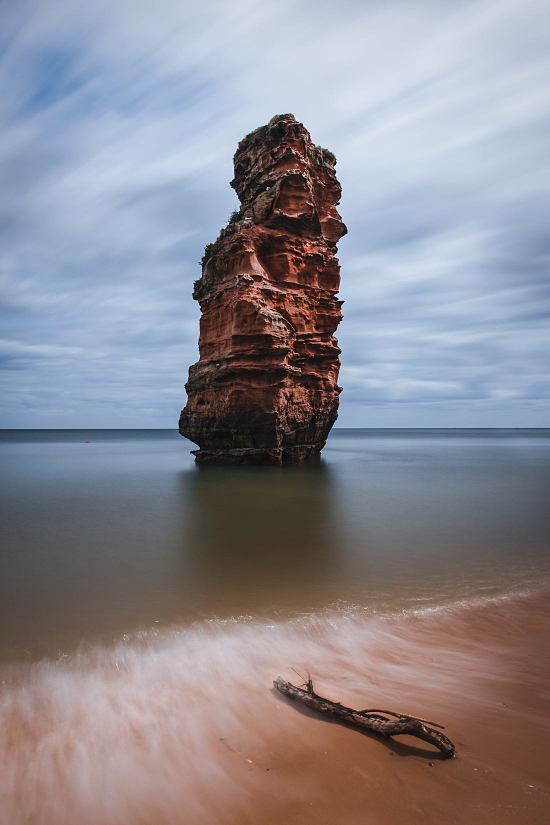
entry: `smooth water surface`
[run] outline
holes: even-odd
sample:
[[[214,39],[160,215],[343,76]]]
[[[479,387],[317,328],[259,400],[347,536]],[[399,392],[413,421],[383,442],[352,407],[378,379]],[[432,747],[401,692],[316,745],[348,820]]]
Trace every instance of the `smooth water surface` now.
[[[0,645],[3,660],[55,655],[84,641],[113,639],[125,633],[205,619],[240,617],[279,620],[328,610],[385,612],[488,595],[547,581],[550,568],[550,430],[333,430],[319,467],[277,468],[197,468],[189,451],[192,445],[171,431],[48,430],[44,431],[3,431],[0,443],[1,470]]]

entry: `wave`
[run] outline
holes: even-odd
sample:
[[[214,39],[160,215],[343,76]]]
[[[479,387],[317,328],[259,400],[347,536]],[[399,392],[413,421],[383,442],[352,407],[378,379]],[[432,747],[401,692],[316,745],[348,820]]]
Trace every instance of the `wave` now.
[[[283,622],[262,622],[246,616],[199,622],[187,628],[158,629],[127,636],[110,646],[83,646],[73,655],[61,654],[58,659],[4,667],[0,687],[0,761],[4,766],[0,782],[0,809],[9,825],[24,823],[102,825],[109,823],[186,823],[247,821],[250,799],[275,766],[282,747],[304,747],[304,731],[296,725],[296,713],[272,691],[272,680],[279,674],[298,682],[297,674],[312,673],[319,691],[352,705],[386,706],[421,716],[451,712],[463,703],[478,704],[487,692],[487,673],[505,680],[510,646],[515,630],[525,631],[526,615],[534,621],[546,608],[548,591],[543,588],[457,602],[445,606],[412,608],[397,614],[374,615],[354,605],[343,605]]]

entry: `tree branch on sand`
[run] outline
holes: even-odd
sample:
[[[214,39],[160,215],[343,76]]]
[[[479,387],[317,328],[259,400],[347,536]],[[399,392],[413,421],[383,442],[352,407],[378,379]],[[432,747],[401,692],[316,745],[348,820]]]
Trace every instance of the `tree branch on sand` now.
[[[398,735],[409,735],[428,742],[440,750],[444,758],[452,758],[455,752],[455,747],[452,741],[441,732],[444,726],[412,716],[376,709],[355,710],[316,694],[313,688],[312,678],[308,678],[303,687],[298,687],[278,677],[272,684],[282,694],[303,704],[313,710],[352,728],[377,734],[385,739]]]

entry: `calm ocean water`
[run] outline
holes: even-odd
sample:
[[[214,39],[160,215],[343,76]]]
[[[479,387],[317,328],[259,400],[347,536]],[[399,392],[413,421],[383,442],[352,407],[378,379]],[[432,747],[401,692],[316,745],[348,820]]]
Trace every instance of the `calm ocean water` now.
[[[11,825],[128,825],[239,825],[276,822],[362,822],[373,793],[385,812],[389,796],[398,807],[398,821],[450,821],[440,810],[469,811],[461,821],[503,822],[499,805],[506,799],[516,822],[533,824],[543,806],[545,752],[536,757],[541,722],[546,716],[548,598],[550,578],[550,431],[333,431],[318,468],[195,468],[188,443],[171,431],[3,431],[0,442],[2,547],[0,562],[0,820]],[[446,722],[459,745],[459,759],[445,771],[431,771],[430,755],[376,770],[388,752],[381,743],[338,738],[334,727],[305,717],[273,694],[272,679],[280,674],[299,682],[297,673],[311,672],[320,691],[360,707],[390,707]],[[408,795],[419,786],[418,806],[410,808]],[[352,790],[344,796],[351,818],[342,815],[342,787]],[[497,739],[500,730],[510,731],[511,747]],[[479,804],[496,816],[479,820]],[[482,756],[484,744],[496,742],[490,754]]]
[[[158,430],[43,430],[3,431],[0,436],[1,525],[0,586],[0,654],[3,661],[61,655],[83,642],[108,641],[140,631],[183,626],[202,620],[282,621],[302,616],[360,611],[376,614],[436,606],[530,587],[550,581],[550,430],[337,430],[332,432],[319,468],[196,468],[188,451],[193,446],[174,432]]]

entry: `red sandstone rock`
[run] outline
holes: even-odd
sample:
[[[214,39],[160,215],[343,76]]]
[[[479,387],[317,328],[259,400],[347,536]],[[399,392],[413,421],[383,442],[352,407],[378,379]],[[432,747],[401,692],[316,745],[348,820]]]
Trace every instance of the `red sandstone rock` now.
[[[290,115],[279,115],[240,141],[234,160],[235,176],[231,184],[241,201],[241,209],[213,243],[206,246],[201,278],[196,282],[193,297],[199,301],[202,312],[199,343],[200,360],[190,368],[187,385],[188,401],[180,417],[179,432],[201,447],[195,454],[200,463],[270,463],[297,462],[319,453],[337,416],[340,389],[337,385],[340,349],[333,334],[341,318],[341,303],[336,297],[340,279],[336,243],[347,231],[336,209],[342,191],[334,172],[335,159],[331,152],[314,145],[307,130]]]

